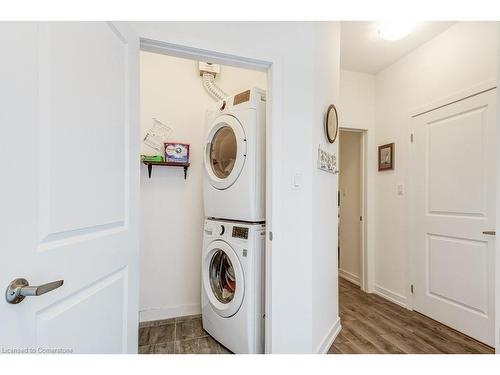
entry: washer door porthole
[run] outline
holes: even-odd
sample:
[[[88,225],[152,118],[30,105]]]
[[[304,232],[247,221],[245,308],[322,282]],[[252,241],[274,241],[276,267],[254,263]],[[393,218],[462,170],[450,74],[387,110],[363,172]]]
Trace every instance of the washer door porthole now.
[[[241,263],[234,249],[226,242],[222,240],[215,240],[207,246],[204,252],[202,274],[204,293],[213,309],[222,317],[232,317],[240,308],[243,301],[245,290],[245,284],[244,275]]]
[[[235,272],[233,266],[229,257],[225,254],[223,250],[219,249],[213,254],[209,267],[209,273],[210,283],[212,291],[219,302],[226,304],[232,301],[234,297],[237,284]]]

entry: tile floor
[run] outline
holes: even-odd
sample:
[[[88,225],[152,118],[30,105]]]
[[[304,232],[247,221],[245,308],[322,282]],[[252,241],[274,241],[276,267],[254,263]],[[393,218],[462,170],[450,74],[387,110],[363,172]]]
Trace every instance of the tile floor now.
[[[212,338],[202,327],[201,315],[189,316],[149,322],[141,322],[139,328],[139,354],[230,354],[232,353]]]

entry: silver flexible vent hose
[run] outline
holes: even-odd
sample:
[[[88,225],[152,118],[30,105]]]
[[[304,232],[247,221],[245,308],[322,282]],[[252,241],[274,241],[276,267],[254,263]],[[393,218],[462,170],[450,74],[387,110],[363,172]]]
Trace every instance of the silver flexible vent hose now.
[[[203,84],[208,93],[213,97],[218,100],[223,100],[229,96],[223,91],[223,90],[219,88],[215,82],[215,79],[213,74],[209,73],[203,73]]]

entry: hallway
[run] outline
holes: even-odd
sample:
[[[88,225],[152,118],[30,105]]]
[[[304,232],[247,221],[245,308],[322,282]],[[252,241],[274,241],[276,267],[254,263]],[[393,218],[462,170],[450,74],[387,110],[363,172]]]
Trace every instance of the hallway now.
[[[342,329],[330,349],[328,354],[372,354],[376,353],[399,354],[493,354],[493,349],[431,319],[390,302],[374,294],[368,294],[361,291],[359,287],[339,277],[339,294],[340,314]]]

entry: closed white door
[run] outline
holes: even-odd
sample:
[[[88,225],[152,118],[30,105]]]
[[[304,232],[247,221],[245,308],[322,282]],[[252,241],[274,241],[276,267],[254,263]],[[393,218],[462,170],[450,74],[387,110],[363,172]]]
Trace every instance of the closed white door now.
[[[2,174],[0,186],[0,285],[3,294],[11,281],[23,277],[32,287],[63,279],[63,284],[31,289],[18,287],[11,292],[10,298],[29,295],[17,304],[9,303],[4,295],[0,296],[0,347],[9,351],[95,353],[135,353],[137,349],[138,305],[138,100],[138,38],[123,24],[100,22],[70,22],[36,23],[0,22],[0,43],[3,52],[0,61],[0,101],[1,105],[0,168]]]
[[[496,90],[490,90],[415,117],[413,127],[412,162],[413,210],[413,260],[414,290],[413,299],[414,309],[489,345],[494,346],[494,260],[495,237],[487,232],[495,229],[495,164]]]

